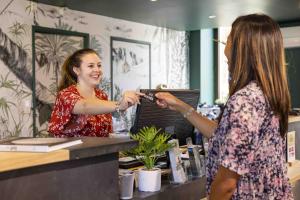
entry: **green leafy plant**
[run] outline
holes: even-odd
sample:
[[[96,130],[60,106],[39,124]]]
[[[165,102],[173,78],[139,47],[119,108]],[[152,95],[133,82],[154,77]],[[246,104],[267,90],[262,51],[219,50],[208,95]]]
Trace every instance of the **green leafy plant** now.
[[[137,134],[130,134],[133,140],[137,141],[138,142],[138,146],[124,153],[128,156],[131,156],[142,162],[145,166],[147,170],[152,170],[158,157],[159,156],[164,153],[170,148],[172,147],[172,144],[167,143],[168,138],[169,140],[170,135],[165,132],[160,132],[160,129],[155,128],[157,127],[151,126],[153,127],[145,127],[140,130]]]

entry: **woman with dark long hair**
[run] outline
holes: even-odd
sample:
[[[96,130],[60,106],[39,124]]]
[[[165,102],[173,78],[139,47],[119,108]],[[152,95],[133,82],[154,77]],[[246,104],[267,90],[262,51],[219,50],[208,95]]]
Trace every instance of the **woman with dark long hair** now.
[[[288,128],[288,112],[290,108],[290,99],[286,73],[282,35],[278,24],[268,16],[261,14],[253,14],[239,17],[233,23],[224,52],[228,60],[230,78],[229,79],[229,97],[219,123],[211,121],[195,112],[193,108],[168,93],[157,93],[157,104],[164,108],[169,108],[180,112],[205,136],[209,139],[209,147],[207,159],[207,193],[210,200],[239,199],[259,199],[263,200],[270,199],[293,199],[291,188],[287,175],[287,170],[285,160],[285,139]]]

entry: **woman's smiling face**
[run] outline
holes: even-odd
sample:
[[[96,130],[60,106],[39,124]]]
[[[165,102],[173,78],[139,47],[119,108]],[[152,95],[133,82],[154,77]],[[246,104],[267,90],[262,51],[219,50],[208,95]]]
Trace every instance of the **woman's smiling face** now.
[[[79,68],[74,67],[73,69],[74,71],[77,75],[78,79],[78,83],[82,83],[89,86],[94,87],[99,84],[100,81],[103,73],[102,72],[102,67],[100,58],[95,54],[93,53],[92,53],[84,55],[81,59],[81,64]]]

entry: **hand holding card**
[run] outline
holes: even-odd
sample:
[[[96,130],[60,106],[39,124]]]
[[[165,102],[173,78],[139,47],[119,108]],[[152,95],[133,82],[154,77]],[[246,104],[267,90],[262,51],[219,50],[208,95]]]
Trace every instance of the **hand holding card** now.
[[[154,93],[149,92],[147,93],[146,93],[142,96],[141,97],[153,103],[156,103],[157,98],[156,97]]]

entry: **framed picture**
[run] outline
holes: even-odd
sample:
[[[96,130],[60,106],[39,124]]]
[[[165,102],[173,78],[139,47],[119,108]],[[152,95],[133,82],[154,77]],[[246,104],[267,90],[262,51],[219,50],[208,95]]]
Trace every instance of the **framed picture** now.
[[[32,85],[33,97],[33,124],[34,136],[45,133],[46,135],[48,121],[50,117],[53,105],[56,97],[58,85],[60,81],[61,68],[66,58],[78,49],[87,48],[89,45],[89,34],[49,28],[34,26],[32,28],[32,69],[33,81]]]
[[[148,42],[134,40],[122,38],[115,37],[111,37],[111,99],[115,100],[119,99],[124,90],[135,90],[140,88],[144,88],[146,89],[151,87],[151,44]]]

